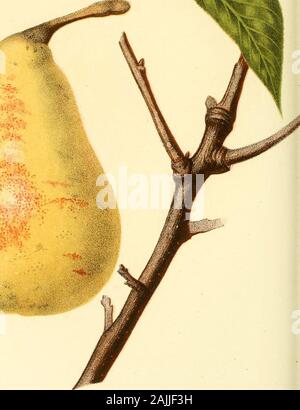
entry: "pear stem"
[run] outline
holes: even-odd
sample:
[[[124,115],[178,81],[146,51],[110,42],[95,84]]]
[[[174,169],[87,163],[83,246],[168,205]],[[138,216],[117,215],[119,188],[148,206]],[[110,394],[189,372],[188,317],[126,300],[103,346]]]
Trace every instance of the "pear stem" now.
[[[35,42],[40,43],[48,44],[52,37],[55,32],[64,26],[72,23],[76,21],[88,18],[95,17],[104,17],[112,15],[117,15],[124,14],[130,9],[130,5],[127,1],[123,0],[106,0],[97,2],[85,8],[65,16],[54,19],[47,22],[23,31],[22,35],[28,39]]]

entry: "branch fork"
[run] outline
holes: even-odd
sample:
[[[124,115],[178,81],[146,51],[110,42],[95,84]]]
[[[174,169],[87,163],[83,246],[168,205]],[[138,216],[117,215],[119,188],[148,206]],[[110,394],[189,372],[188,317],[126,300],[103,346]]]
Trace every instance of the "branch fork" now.
[[[204,174],[205,182],[210,175],[227,172],[232,165],[248,160],[266,151],[285,139],[300,126],[300,116],[274,135],[262,141],[244,148],[230,150],[223,144],[234,126],[239,102],[248,70],[248,64],[242,55],[234,68],[229,84],[223,98],[219,103],[212,97],[208,97],[206,101],[207,110],[205,131],[199,147],[193,156],[184,155],[160,110],[151,88],[147,75],[144,58],[138,61],[125,33],[122,35],[120,45],[128,65],[146,103],[164,147],[170,159],[174,174],[174,180],[177,175],[183,179],[185,174],[193,174],[190,190],[194,201],[200,188],[197,186],[195,177],[199,174]],[[124,346],[152,296],[162,280],[179,248],[188,240],[197,235],[221,228],[224,223],[219,219],[194,222],[186,220],[186,216],[191,211],[185,207],[184,200],[185,195],[183,184],[177,184],[171,206],[164,226],[156,246],[148,262],[139,279],[135,279],[122,264],[119,270],[120,275],[126,279],[126,283],[132,290],[118,317],[113,323],[111,302],[109,298],[103,299],[102,303],[106,311],[105,329],[88,364],[75,388],[89,384],[103,381]],[[175,209],[174,205],[179,203],[183,206]]]
[[[200,234],[207,233],[220,228],[224,227],[224,222],[220,219],[211,220],[207,219],[202,220],[194,222],[189,222],[189,231],[192,237],[193,236]]]

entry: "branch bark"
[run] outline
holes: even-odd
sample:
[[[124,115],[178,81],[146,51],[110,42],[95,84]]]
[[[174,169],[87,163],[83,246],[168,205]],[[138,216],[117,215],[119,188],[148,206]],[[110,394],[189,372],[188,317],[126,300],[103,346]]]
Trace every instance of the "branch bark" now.
[[[124,265],[121,265],[118,271],[119,274],[125,279],[126,279],[126,285],[138,292],[142,292],[146,291],[146,288],[144,284],[138,280],[133,277],[128,270]]]
[[[263,143],[239,150],[229,150],[224,146],[224,142],[234,126],[239,102],[248,69],[245,59],[241,56],[235,67],[227,89],[220,104],[211,96],[206,100],[207,110],[205,133],[198,149],[192,158],[184,155],[169,128],[158,106],[146,74],[145,61],[137,59],[125,33],[121,39],[120,44],[125,58],[144,98],[166,151],[170,157],[176,183],[174,197],[164,226],[157,244],[148,263],[138,280],[132,277],[128,270],[122,265],[119,271],[132,289],[126,302],[120,314],[110,327],[103,333],[86,367],[75,388],[103,381],[112,366],[126,343],[153,294],[159,285],[177,252],[181,246],[195,235],[213,230],[223,226],[221,220],[192,222],[185,218],[190,214],[191,206],[186,206],[186,194],[191,197],[193,203],[200,188],[197,183],[197,174],[202,173],[205,177],[205,182],[210,175],[229,171],[231,164],[238,162],[247,156],[257,155],[273,145],[283,139],[299,126],[299,118],[283,130]],[[191,183],[184,184],[186,173],[192,173]],[[182,183],[178,183],[179,178]]]
[[[204,233],[207,233],[213,230],[215,230],[224,227],[224,223],[221,219],[211,220],[206,219],[201,221],[193,222],[189,222],[189,229],[192,236]]]
[[[208,97],[206,101],[207,112],[206,119],[206,126],[203,138],[198,149],[192,158],[192,169],[193,173],[206,175],[207,177],[212,174],[224,173],[230,170],[224,159],[226,151],[223,146],[225,140],[232,130],[236,119],[237,111],[239,102],[242,92],[244,83],[248,70],[248,65],[243,56],[241,56],[234,67],[233,72],[226,91],[219,104],[213,97]]]
[[[294,132],[300,125],[300,116],[299,116],[285,127],[270,137],[263,140],[259,142],[240,149],[228,150],[226,154],[225,161],[228,166],[242,162],[253,158],[267,151],[284,140]]]

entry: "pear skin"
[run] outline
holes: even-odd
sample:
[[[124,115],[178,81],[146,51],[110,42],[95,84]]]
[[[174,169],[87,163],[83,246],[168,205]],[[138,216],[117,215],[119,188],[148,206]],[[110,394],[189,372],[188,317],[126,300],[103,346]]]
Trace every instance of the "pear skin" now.
[[[119,254],[121,230],[118,209],[99,209],[96,203],[97,193],[96,180],[104,172],[87,138],[73,93],[67,79],[53,59],[48,43],[55,31],[64,25],[83,18],[125,13],[130,8],[126,1],[111,0],[97,3],[86,9],[12,36],[0,42],[0,49],[6,59],[6,73],[0,75],[0,311],[28,316],[57,314],[68,311],[87,303],[101,290],[113,272]]]

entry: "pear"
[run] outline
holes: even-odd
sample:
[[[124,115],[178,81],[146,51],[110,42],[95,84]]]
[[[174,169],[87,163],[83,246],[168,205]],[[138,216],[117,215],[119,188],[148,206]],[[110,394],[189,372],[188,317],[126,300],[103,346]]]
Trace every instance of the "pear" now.
[[[0,42],[0,51],[5,57],[5,74],[0,74],[0,311],[28,316],[57,314],[71,310],[88,302],[94,297],[109,279],[114,269],[119,252],[121,230],[118,209],[99,209],[96,202],[97,193],[96,180],[104,172],[87,138],[73,93],[67,79],[54,61],[48,43],[56,30],[74,21],[89,17],[98,17],[126,13],[130,6],[126,1],[113,0],[98,2],[87,8],[11,36]]]

